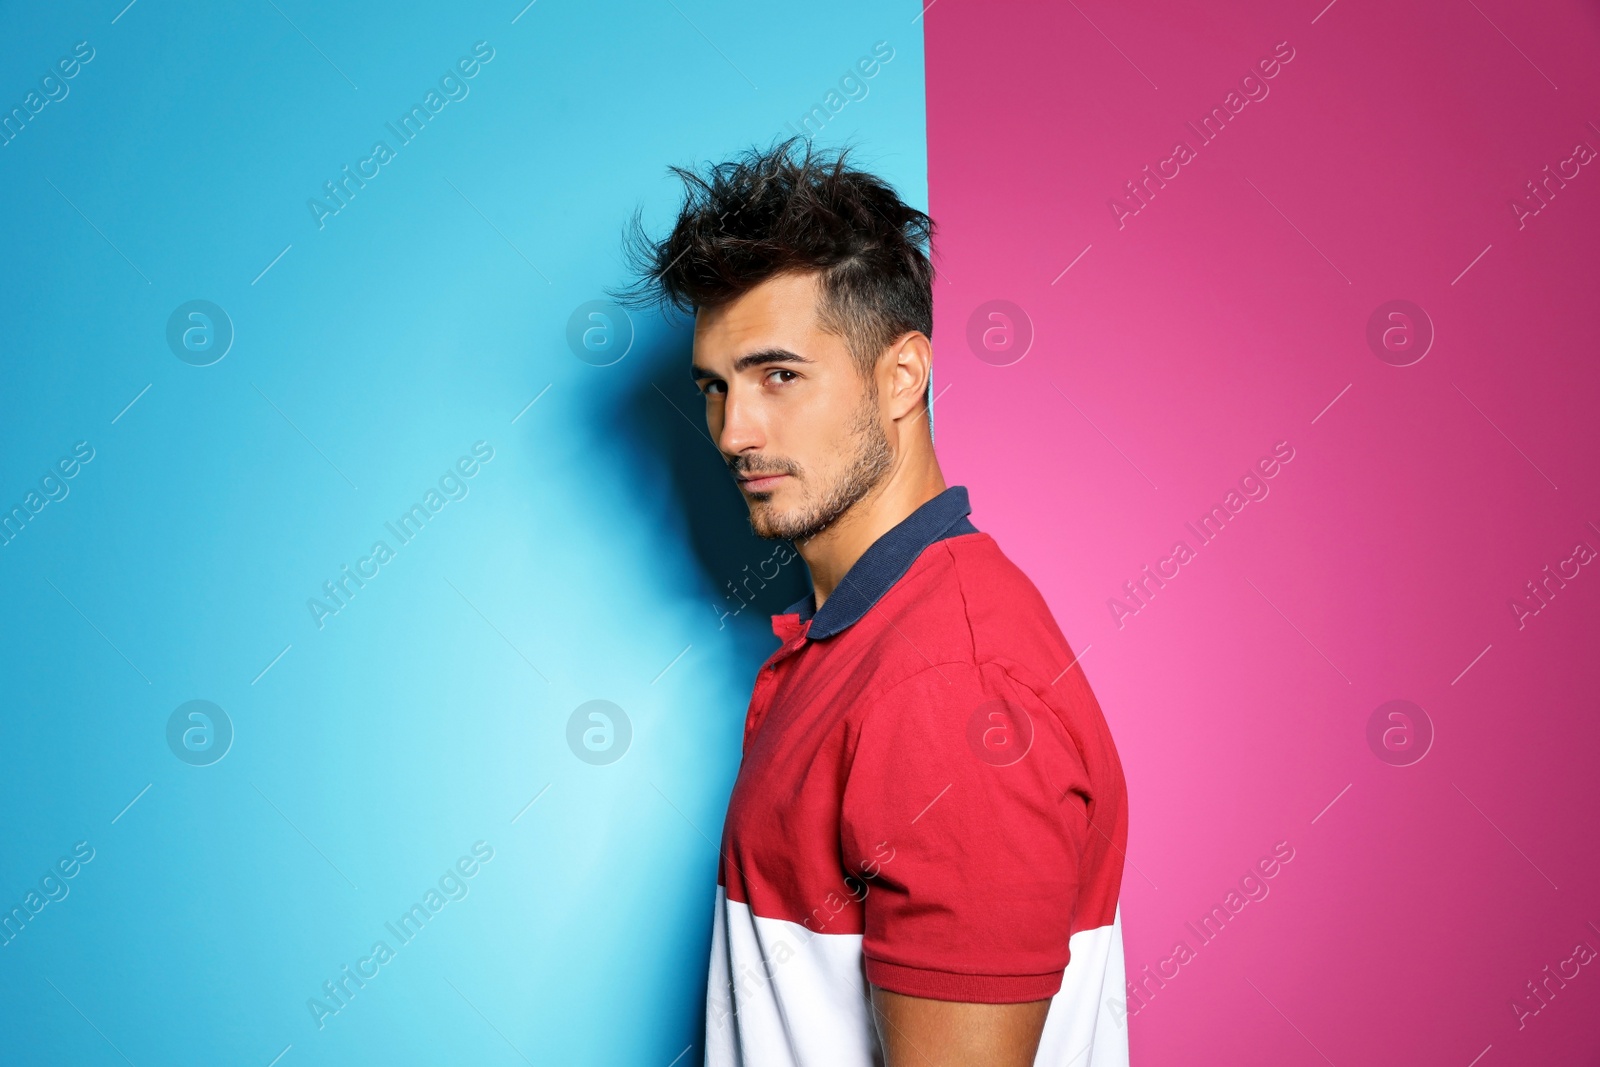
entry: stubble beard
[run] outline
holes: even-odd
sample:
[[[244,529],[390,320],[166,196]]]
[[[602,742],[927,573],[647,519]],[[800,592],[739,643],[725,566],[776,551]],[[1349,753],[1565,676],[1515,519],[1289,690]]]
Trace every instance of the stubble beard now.
[[[849,429],[849,442],[854,446],[851,462],[842,474],[824,489],[819,500],[806,502],[796,512],[774,515],[769,501],[753,500],[750,513],[752,531],[760,538],[804,542],[828,528],[880,483],[893,464],[893,454],[879,420],[875,388],[857,410]]]

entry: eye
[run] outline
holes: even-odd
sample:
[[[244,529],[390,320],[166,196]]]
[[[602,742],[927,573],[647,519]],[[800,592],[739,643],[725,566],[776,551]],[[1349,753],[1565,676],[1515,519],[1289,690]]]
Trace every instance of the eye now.
[[[776,368],[769,372],[769,378],[773,375],[788,375],[792,377],[781,380],[786,383],[799,377],[799,373],[792,370],[781,368]]]
[[[725,383],[715,380],[707,382],[701,390],[702,394],[708,397],[712,395],[720,395],[717,390],[725,391]]]

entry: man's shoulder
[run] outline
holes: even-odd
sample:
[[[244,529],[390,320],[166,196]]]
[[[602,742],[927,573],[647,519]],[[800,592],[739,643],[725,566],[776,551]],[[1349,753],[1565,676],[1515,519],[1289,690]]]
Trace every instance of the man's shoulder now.
[[[953,600],[959,596],[961,608],[970,625],[998,635],[1038,627],[1059,637],[1060,633],[1051,610],[1037,587],[1024,571],[1007,556],[993,536],[984,531],[943,540],[930,547],[930,564],[937,584]]]
[[[908,573],[908,577],[919,574],[926,579],[933,579],[941,593],[950,598],[963,591],[948,583],[959,580],[967,581],[969,587],[964,591],[969,598],[1002,598],[1022,588],[1038,593],[1025,573],[1005,554],[992,534],[984,531],[975,531],[942,538],[927,547]]]
[[[1006,555],[992,535],[982,531],[946,538],[929,546],[901,584],[891,616],[895,624],[882,636],[915,647],[921,639],[938,648],[942,658],[974,665],[999,664],[1028,684],[1042,676],[1046,683],[1071,660],[1065,639],[1043,595],[1027,575]],[[926,659],[916,655],[910,659],[926,664]]]
[[[1021,585],[1033,591],[1034,585],[1027,576],[1005,553],[993,535],[983,530],[947,538],[935,543],[931,548],[944,550],[947,566],[963,573],[1002,585]]]

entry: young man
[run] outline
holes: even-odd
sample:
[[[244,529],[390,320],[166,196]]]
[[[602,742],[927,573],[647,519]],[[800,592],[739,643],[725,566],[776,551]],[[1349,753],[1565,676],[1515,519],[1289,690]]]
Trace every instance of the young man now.
[[[827,1067],[952,1065],[1126,1067],[1127,1034],[1109,1002],[1125,995],[1118,897],[1128,828],[1123,773],[1105,721],[1076,659],[1035,587],[972,522],[966,488],[946,485],[934,451],[929,421],[932,315],[931,219],[905,204],[886,183],[793,140],[698,174],[678,169],[688,194],[672,232],[656,243],[635,234],[643,292],[695,314],[692,373],[704,395],[708,429],[744,496],[758,536],[792,540],[809,569],[814,593],[771,620],[781,645],[760,669],[745,722],[743,758],[723,830],[706,1011],[707,1065]]]

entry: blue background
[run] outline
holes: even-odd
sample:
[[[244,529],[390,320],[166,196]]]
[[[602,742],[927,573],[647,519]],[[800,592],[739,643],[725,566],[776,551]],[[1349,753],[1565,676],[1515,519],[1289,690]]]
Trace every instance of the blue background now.
[[[659,232],[679,195],[664,167],[715,159],[784,134],[881,40],[895,55],[825,127],[819,142],[850,142],[914,204],[926,205],[921,26],[917,4],[539,3],[318,7],[294,0],[185,5],[139,2],[12,9],[0,42],[0,109],[10,111],[83,39],[95,56],[0,152],[7,255],[1,289],[0,510],[19,506],[52,464],[85,440],[96,454],[0,553],[0,650],[6,699],[0,717],[0,909],[13,909],[80,840],[96,855],[0,952],[0,1055],[6,1062],[137,1063],[697,1063],[717,841],[754,671],[773,644],[768,617],[807,588],[798,558],[741,610],[728,590],[770,558],[704,431],[683,325],[638,313],[627,357],[603,368],[578,358],[565,341],[572,311],[625,279],[618,235],[636,206]],[[199,368],[177,359],[164,336],[174,308],[198,298],[222,306],[237,334],[225,359]],[[219,763],[190,767],[167,747],[168,716],[194,698],[222,706],[236,734]],[[571,712],[594,698],[615,701],[632,721],[632,747],[612,765],[582,763],[566,743]],[[409,945],[385,930],[480,840],[495,853]],[[385,530],[481,440],[495,455],[408,545]],[[481,40],[495,54],[409,145],[386,130]],[[383,939],[396,954],[320,1031],[306,1002]],[[320,630],[306,604],[382,538],[396,555]],[[320,230],[306,202],[383,139],[396,155]]]

